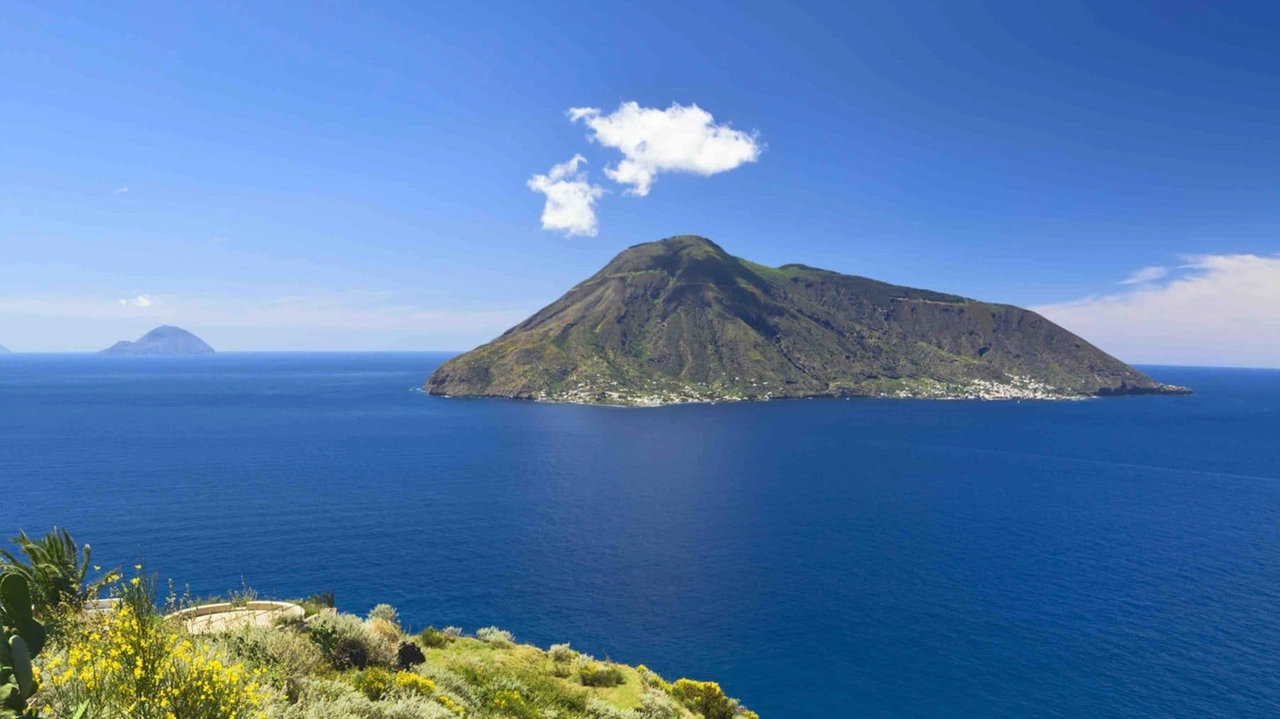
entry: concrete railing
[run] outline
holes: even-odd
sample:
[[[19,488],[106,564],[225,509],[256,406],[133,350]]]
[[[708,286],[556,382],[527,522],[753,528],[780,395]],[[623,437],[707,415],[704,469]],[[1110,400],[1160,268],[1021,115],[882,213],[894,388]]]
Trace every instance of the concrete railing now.
[[[190,631],[197,633],[214,632],[235,626],[246,624],[267,626],[283,618],[304,618],[305,610],[299,605],[287,602],[275,601],[252,601],[242,604],[234,604],[227,602],[203,605],[182,610],[169,614],[165,618],[183,622]]]

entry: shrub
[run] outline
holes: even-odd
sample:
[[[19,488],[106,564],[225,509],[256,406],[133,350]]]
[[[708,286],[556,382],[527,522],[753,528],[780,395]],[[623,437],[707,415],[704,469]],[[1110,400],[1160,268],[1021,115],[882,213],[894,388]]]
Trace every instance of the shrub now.
[[[540,713],[537,708],[532,704],[520,693],[513,690],[502,690],[495,693],[490,705],[501,714],[523,719],[539,719]]]
[[[351,615],[334,613],[321,613],[308,620],[308,635],[319,647],[332,666],[337,669],[359,668],[363,669],[369,666],[390,666],[394,660],[394,650],[357,617]]]
[[[572,649],[568,643],[563,644],[556,644],[551,646],[548,652],[549,656],[554,662],[561,663],[571,662],[579,656],[577,652]]]
[[[421,646],[425,648],[442,648],[455,641],[457,637],[451,635],[444,631],[438,631],[433,627],[429,626],[418,635],[418,641]]]
[[[310,640],[306,634],[289,629],[270,629],[248,625],[242,625],[218,637],[217,641],[228,653],[261,669],[277,679],[286,679],[304,677],[314,673],[325,661],[325,657],[316,643]]]
[[[666,692],[655,688],[647,687],[640,697],[640,707],[634,711],[636,719],[681,719],[684,715],[680,708]]]
[[[414,666],[425,663],[426,658],[421,648],[417,645],[411,642],[402,642],[399,646],[397,652],[397,666],[403,669],[408,669]]]
[[[441,694],[436,697],[436,701],[448,710],[457,715],[461,716],[465,714],[465,708],[449,696],[444,694]]]
[[[463,705],[473,705],[477,704],[474,688],[460,673],[438,665],[425,664],[417,668],[417,673],[429,678],[436,684],[441,695],[447,693],[451,701]]]
[[[403,632],[398,624],[379,617],[369,618],[366,623],[371,631],[380,638],[396,646],[403,637]]]
[[[436,691],[436,685],[432,680],[410,671],[399,671],[394,678],[394,684],[399,694],[415,695],[428,697]]]
[[[586,717],[589,719],[633,719],[633,714],[630,712],[625,712],[615,707],[611,704],[597,697],[592,697],[587,701],[586,710]]]
[[[476,709],[485,716],[484,711],[505,707],[501,713],[517,717],[579,717],[585,712],[590,693],[581,687],[550,676],[533,664],[522,662],[503,663],[473,659],[456,662],[450,666],[452,672],[463,679],[472,689],[472,701],[469,710]],[[448,682],[436,682],[452,696],[460,696]]]
[[[87,618],[70,637],[65,650],[51,658],[44,668],[47,682],[40,696],[44,713],[56,716],[71,716],[85,703],[93,710],[92,716],[127,717],[134,719],[247,719],[258,716],[266,696],[259,683],[260,673],[248,670],[242,663],[232,663],[225,654],[210,644],[183,637],[154,615],[137,614],[132,604],[124,603],[116,612]]]
[[[399,625],[399,619],[397,610],[391,605],[385,603],[376,605],[367,615],[367,619],[371,620],[376,619],[381,619]]]
[[[352,683],[355,688],[371,700],[381,700],[392,687],[393,675],[385,669],[375,667],[358,672],[352,679]]]
[[[727,697],[716,682],[703,682],[682,678],[675,682],[672,689],[672,695],[689,709],[700,714],[707,719],[732,719],[740,711],[737,702]]]
[[[455,640],[461,637],[463,633],[461,628],[453,626],[447,626],[440,632],[451,640]]]
[[[494,647],[507,648],[514,646],[514,640],[513,635],[509,632],[492,626],[480,629],[476,633],[476,638]]]
[[[661,676],[649,669],[646,665],[641,664],[636,667],[642,684],[646,687],[655,687],[665,693],[669,694],[672,690],[672,685],[664,680]]]
[[[402,694],[392,691],[382,700],[372,700],[345,682],[313,679],[303,683],[296,703],[281,707],[271,714],[273,719],[458,719],[456,714],[447,709],[439,701],[415,694]]]
[[[609,687],[618,686],[625,683],[625,676],[619,668],[613,665],[590,662],[582,666],[579,670],[579,679],[584,686],[595,687]]]

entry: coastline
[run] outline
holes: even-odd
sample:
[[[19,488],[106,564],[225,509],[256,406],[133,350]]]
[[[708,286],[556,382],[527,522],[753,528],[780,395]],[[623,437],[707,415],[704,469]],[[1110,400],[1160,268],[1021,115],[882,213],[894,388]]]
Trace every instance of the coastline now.
[[[649,408],[681,405],[823,399],[904,399],[946,401],[1029,401],[1060,402],[1131,396],[1185,396],[1193,393],[1191,389],[1177,385],[1159,384],[1153,387],[1124,387],[1117,389],[1103,388],[1093,394],[1062,391],[1028,378],[1015,378],[1009,383],[975,380],[966,385],[949,385],[930,380],[921,381],[911,386],[875,393],[848,391],[805,394],[781,394],[767,393],[759,395],[729,394],[715,395],[710,388],[687,387],[680,391],[630,394],[624,391],[581,388],[568,392],[525,394],[478,393],[474,394],[437,393],[425,388],[419,390],[432,396],[450,399],[475,398],[506,399],[544,403],[626,408]]]

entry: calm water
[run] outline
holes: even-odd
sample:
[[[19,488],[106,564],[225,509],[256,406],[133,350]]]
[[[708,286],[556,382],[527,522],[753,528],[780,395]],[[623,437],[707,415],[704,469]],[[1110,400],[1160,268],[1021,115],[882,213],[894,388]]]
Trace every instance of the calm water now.
[[[636,410],[433,398],[415,391],[443,355],[230,355],[184,360],[61,356],[11,357],[0,362],[0,532],[68,525],[103,564],[146,563],[204,593],[240,588],[242,579],[266,595],[297,596],[333,588],[343,609],[363,613],[379,600],[395,604],[413,625],[501,626],[541,646],[567,640],[581,650],[677,675],[716,679],[767,719],[818,717],[1272,717],[1280,715],[1280,372],[1152,368],[1156,378],[1197,388],[1191,398],[1131,398],[1072,403],[803,401]]]

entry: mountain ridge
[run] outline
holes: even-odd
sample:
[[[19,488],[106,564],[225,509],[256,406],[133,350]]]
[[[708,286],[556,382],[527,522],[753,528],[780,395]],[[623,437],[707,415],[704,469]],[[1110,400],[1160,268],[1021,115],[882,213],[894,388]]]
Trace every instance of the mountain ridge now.
[[[593,403],[655,405],[673,402],[846,396],[946,398],[964,397],[1053,399],[1122,394],[1186,393],[1186,389],[1162,385],[1032,311],[795,264],[771,268],[731,255],[707,238],[687,235],[631,246],[563,296],[490,342],[442,364],[424,386],[432,395],[485,396]]]

